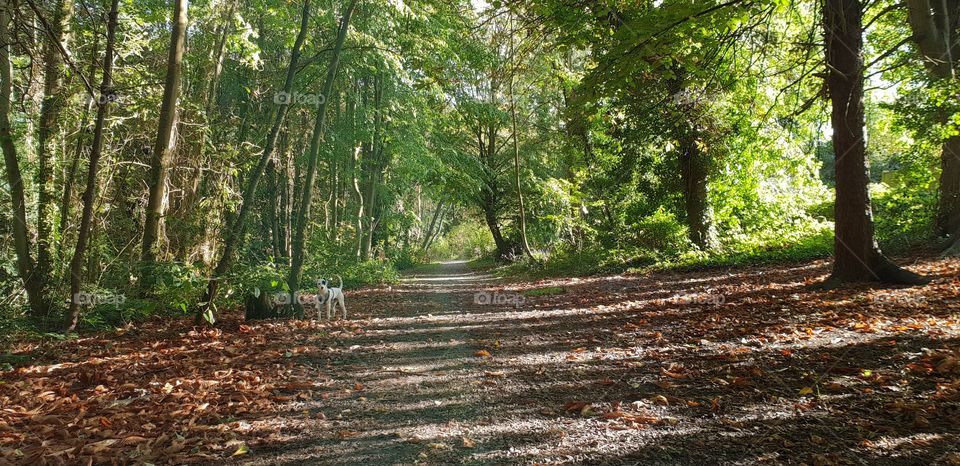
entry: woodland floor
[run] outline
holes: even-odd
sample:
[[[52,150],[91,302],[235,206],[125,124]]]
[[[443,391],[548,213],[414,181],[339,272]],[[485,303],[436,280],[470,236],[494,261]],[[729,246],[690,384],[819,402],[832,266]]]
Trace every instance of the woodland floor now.
[[[22,347],[35,358],[31,365],[0,375],[0,463],[157,463],[316,464],[757,464],[960,464],[960,261],[920,257],[900,260],[936,279],[930,286],[907,289],[880,289],[861,285],[823,293],[808,286],[827,275],[827,262],[707,271],[505,283],[453,263],[427,268],[392,288],[348,291],[349,321],[244,323],[230,316],[215,330],[191,330],[187,320],[158,320],[77,341]],[[530,293],[520,305],[476,304],[475,292]]]

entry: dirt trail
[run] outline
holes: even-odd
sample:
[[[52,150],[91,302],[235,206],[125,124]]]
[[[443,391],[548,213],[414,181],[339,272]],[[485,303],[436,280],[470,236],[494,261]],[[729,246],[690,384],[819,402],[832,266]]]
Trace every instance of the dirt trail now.
[[[275,458],[251,458],[253,463],[379,464],[405,464],[421,461],[453,461],[460,456],[473,455],[483,450],[477,446],[468,449],[472,425],[497,423],[494,413],[496,400],[483,384],[486,361],[475,356],[478,350],[475,317],[472,313],[475,293],[496,283],[495,277],[472,272],[462,261],[434,265],[405,277],[400,286],[353,298],[348,291],[348,307],[351,319],[366,317],[362,335],[353,336],[328,350],[329,358],[321,363],[334,378],[328,382],[333,386],[362,384],[362,388],[345,397],[332,397],[302,407],[322,413],[327,431],[319,438],[300,438],[297,445],[285,445]],[[387,314],[366,315],[364,309],[374,300],[386,303]],[[487,449],[506,446],[488,443]]]
[[[320,340],[332,343],[301,363],[314,367],[326,391],[307,402],[297,402],[271,421],[290,426],[287,440],[252,446],[255,453],[237,460],[247,464],[731,464],[790,463],[794,464],[949,463],[960,458],[960,381],[929,368],[938,363],[933,350],[955,347],[960,343],[956,307],[960,299],[960,261],[928,260],[913,267],[938,278],[927,287],[898,290],[852,287],[827,293],[812,290],[807,284],[828,274],[825,262],[723,271],[567,279],[529,283],[501,283],[489,276],[473,273],[462,263],[448,263],[424,269],[390,289],[347,292],[351,319]]]

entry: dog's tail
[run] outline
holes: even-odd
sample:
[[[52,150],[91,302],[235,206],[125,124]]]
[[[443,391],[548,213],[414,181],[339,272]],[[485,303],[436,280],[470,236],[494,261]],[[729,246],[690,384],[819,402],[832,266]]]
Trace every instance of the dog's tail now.
[[[343,281],[341,276],[339,275],[334,275],[338,278],[339,282],[339,288],[343,289]]]

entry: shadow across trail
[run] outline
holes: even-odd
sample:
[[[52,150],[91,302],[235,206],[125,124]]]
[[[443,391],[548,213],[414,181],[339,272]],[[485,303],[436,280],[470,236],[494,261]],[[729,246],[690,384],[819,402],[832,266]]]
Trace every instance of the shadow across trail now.
[[[464,262],[448,262],[410,271],[397,287],[365,293],[353,299],[347,290],[352,319],[361,318],[364,324],[356,333],[328,348],[321,360],[309,361],[333,376],[328,385],[344,389],[296,407],[322,419],[320,427],[307,437],[301,436],[285,444],[274,445],[274,453],[247,458],[248,463],[293,464],[390,464],[411,463],[423,458],[424,451],[435,460],[442,456],[452,460],[460,449],[472,454],[477,447],[467,448],[471,441],[451,434],[459,422],[495,422],[490,411],[495,400],[482,386],[484,359],[476,357],[475,336],[471,332],[473,320],[469,309],[476,291],[497,282],[496,277],[471,271]]]
[[[409,272],[397,287],[347,292],[351,320],[335,324],[318,341],[329,345],[294,361],[315,368],[325,390],[289,404],[273,421],[290,427],[288,436],[251,446],[255,453],[234,461],[250,464],[749,464],[761,463],[854,464],[864,461],[902,463],[948,463],[960,457],[960,383],[954,375],[936,372],[941,357],[960,343],[960,326],[956,318],[960,262],[928,260],[915,266],[920,272],[941,274],[935,282],[925,287],[885,290],[858,285],[827,293],[811,290],[805,282],[827,273],[824,263],[708,271],[508,283],[470,269],[462,262],[436,264]],[[502,302],[489,299],[495,294],[508,298]]]

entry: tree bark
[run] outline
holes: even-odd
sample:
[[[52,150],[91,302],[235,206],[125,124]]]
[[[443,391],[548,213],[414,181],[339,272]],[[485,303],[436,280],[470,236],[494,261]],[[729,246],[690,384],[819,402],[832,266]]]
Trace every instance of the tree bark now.
[[[65,177],[63,191],[60,204],[59,224],[58,233],[60,237],[60,245],[57,250],[65,255],[66,241],[66,233],[69,220],[76,181],[76,174],[79,168],[79,163],[85,144],[84,135],[88,127],[90,114],[96,102],[92,96],[88,96],[87,101],[77,132],[74,154]],[[90,62],[88,72],[90,79],[94,79],[96,73],[99,39],[99,34],[95,35],[90,57]]]
[[[188,0],[174,0],[173,14],[171,18],[172,30],[167,65],[167,71],[163,97],[160,112],[157,136],[154,147],[149,180],[150,186],[142,239],[141,262],[148,267],[156,261],[160,226],[164,211],[169,164],[176,145],[176,130],[178,115],[178,102],[181,80],[181,72],[188,21]],[[141,287],[148,287],[152,285],[152,270],[146,270]]]
[[[43,53],[44,61],[44,94],[41,107],[38,131],[37,149],[38,163],[35,182],[38,194],[37,201],[37,252],[36,273],[45,295],[51,278],[52,268],[52,250],[54,246],[54,221],[57,211],[55,203],[55,182],[54,177],[58,152],[60,148],[58,134],[61,127],[60,116],[67,97],[63,84],[64,72],[64,61],[60,49],[60,45],[67,49],[70,38],[70,25],[73,14],[73,0],[58,0],[55,5],[54,17],[47,35]]]
[[[103,64],[103,74],[101,83],[99,104],[97,112],[87,173],[86,187],[83,197],[83,206],[76,248],[70,264],[70,300],[66,332],[74,331],[78,322],[79,314],[79,303],[77,297],[82,285],[82,272],[86,250],[91,232],[91,225],[97,189],[97,180],[99,163],[103,147],[103,136],[106,117],[112,97],[112,69],[118,18],[118,12],[119,0],[112,0],[108,16],[106,49]]]
[[[506,240],[503,236],[496,213],[495,207],[496,203],[496,196],[488,191],[484,191],[481,197],[481,206],[484,213],[484,218],[489,230],[490,230],[494,240],[496,249],[497,259],[501,260],[507,258],[510,254],[510,247]]]
[[[684,203],[688,227],[688,236],[692,243],[702,250],[709,249],[711,241],[708,203],[706,154],[700,149],[694,128],[689,128],[680,136],[679,147],[681,180],[684,194]],[[692,126],[696,123],[688,122]]]
[[[302,191],[302,197],[294,225],[291,267],[288,280],[288,286],[292,295],[296,295],[299,289],[304,259],[304,248],[306,229],[308,221],[313,192],[320,146],[324,134],[327,103],[325,98],[317,111],[316,119],[308,153],[308,159],[307,170]],[[351,0],[342,18],[323,88],[323,96],[331,95],[349,25],[358,0]],[[299,318],[303,318],[303,307],[298,303],[294,303],[296,313]]]
[[[225,274],[232,264],[242,242],[241,232],[254,204],[253,200],[267,163],[272,159],[279,136],[289,109],[289,99],[284,103],[283,99],[274,98],[274,102],[280,103],[263,151],[256,165],[249,173],[239,212],[233,221],[228,223],[223,239],[224,249],[219,260],[210,277],[205,294],[200,303],[196,317],[197,323],[205,314],[212,318],[212,307],[218,291],[220,278]],[[310,12],[310,0],[304,0],[302,8],[300,28],[291,52],[291,56],[282,92],[288,97],[292,95],[295,76],[301,53],[302,46],[306,38]]]
[[[10,43],[9,24],[12,19],[10,12],[10,4],[0,7],[0,148],[3,152],[7,182],[9,186],[13,212],[13,229],[14,243],[17,261],[17,270],[26,292],[31,314],[38,316],[45,315],[49,312],[49,303],[43,293],[43,287],[34,272],[35,267],[31,253],[31,237],[26,221],[26,209],[24,185],[10,123],[10,114],[12,91],[12,64],[10,54]]]
[[[957,59],[960,54],[960,44],[957,39],[960,26],[960,3],[956,0],[907,0],[908,16],[914,40],[922,55],[924,64],[931,76],[939,80],[954,80],[957,76]],[[958,235],[960,231],[960,136],[951,136],[943,142],[941,153],[941,173],[939,187],[939,200],[935,225],[938,233],[942,235],[950,235],[953,243],[960,243]],[[942,123],[947,124],[949,116],[945,111],[941,116]]]
[[[845,282],[877,281],[891,283],[917,284],[925,282],[921,277],[899,268],[882,255],[874,236],[874,226],[868,188],[869,176],[867,161],[865,129],[862,18],[862,6],[859,0],[825,0],[823,11],[826,50],[827,80],[832,106],[833,145],[836,158],[835,255],[832,275],[825,285],[829,288]]]
[[[421,251],[425,252],[429,246],[433,235],[434,229],[437,223],[439,217],[443,209],[446,199],[441,199],[437,205],[425,235],[422,240]]]

